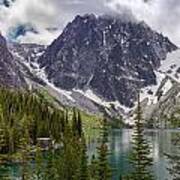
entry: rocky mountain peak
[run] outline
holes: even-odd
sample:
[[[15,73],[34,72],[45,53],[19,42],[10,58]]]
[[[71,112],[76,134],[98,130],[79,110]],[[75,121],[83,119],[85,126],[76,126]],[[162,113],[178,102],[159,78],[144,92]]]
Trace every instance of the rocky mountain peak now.
[[[94,15],[86,15],[84,16],[78,16],[70,23],[67,26],[63,32],[47,49],[43,55],[39,59],[40,66],[45,69],[48,79],[57,87],[67,90],[79,89],[83,91],[90,89],[97,95],[107,101],[117,101],[126,106],[132,107],[136,97],[136,90],[143,87],[156,84],[156,76],[154,72],[160,65],[162,60],[166,58],[167,53],[177,49],[177,47],[161,34],[154,31],[147,25],[143,22],[124,21],[120,18],[111,16],[103,16],[97,17]]]

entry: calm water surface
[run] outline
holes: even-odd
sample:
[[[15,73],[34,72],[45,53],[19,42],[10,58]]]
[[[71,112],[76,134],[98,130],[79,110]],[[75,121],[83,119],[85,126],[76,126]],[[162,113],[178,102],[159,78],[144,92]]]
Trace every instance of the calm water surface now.
[[[166,168],[168,165],[168,163],[165,157],[164,158],[164,153],[176,153],[178,152],[174,145],[172,143],[172,139],[180,133],[180,130],[146,130],[145,132],[145,136],[152,148],[152,154],[154,162],[154,165],[152,171],[154,174],[156,180],[171,180],[167,171]],[[110,158],[110,162],[113,169],[114,169],[113,174],[113,180],[119,180],[119,174],[123,175],[127,174],[132,171],[130,170],[132,169],[128,161],[128,157],[130,152],[131,152],[132,144],[131,145],[133,130],[127,129],[118,130],[120,129],[114,129],[110,132],[109,141],[109,148],[111,152]],[[16,165],[10,167],[11,171],[10,170],[12,179],[13,180],[17,179],[20,170],[18,166]],[[97,142],[93,142],[88,145],[88,155],[91,157],[96,152]],[[3,172],[2,167],[0,170],[0,174]]]
[[[153,170],[152,170],[154,174],[156,180],[164,180],[168,179],[169,180],[171,179],[166,169],[168,165],[168,163],[165,157],[164,158],[164,153],[177,153],[176,149],[172,143],[172,138],[176,136],[180,131],[180,130],[146,130],[145,132],[145,136],[152,148],[152,154],[154,162]],[[113,180],[117,180],[120,178],[118,178],[120,174],[126,174],[131,171],[131,167],[128,161],[128,157],[132,147],[131,143],[133,130],[126,129],[118,130],[120,129],[115,129],[110,133],[109,142],[109,148],[111,152],[110,159],[111,164],[113,168],[114,169],[115,169],[114,173]],[[95,151],[97,143],[93,143],[89,145],[89,154],[92,155]]]

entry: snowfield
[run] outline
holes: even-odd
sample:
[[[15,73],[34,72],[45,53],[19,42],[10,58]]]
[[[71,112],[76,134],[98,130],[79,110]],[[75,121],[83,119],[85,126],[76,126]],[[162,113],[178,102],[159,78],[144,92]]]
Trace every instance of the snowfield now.
[[[179,73],[177,72],[180,67],[180,49],[177,50],[173,52],[168,54],[166,60],[162,61],[161,66],[159,69],[159,72],[161,72],[173,78],[174,79],[179,81],[180,83],[180,71]]]
[[[160,89],[162,93],[162,96],[166,95],[167,92],[173,87],[173,83],[172,80],[176,81],[180,83],[180,72],[178,74],[178,69],[180,70],[180,49],[168,54],[166,59],[162,61],[161,65],[159,69],[155,71],[157,81],[157,85],[151,86],[145,87],[147,88],[142,89],[141,94],[141,100],[142,102],[145,98],[148,99],[148,105],[156,104],[158,101],[157,93]],[[151,93],[150,94],[147,92],[151,91]]]
[[[116,110],[121,109],[125,114],[129,112],[131,109],[122,105],[117,101],[113,101],[109,102],[104,100],[95,94],[92,90],[88,89],[89,90],[84,91],[77,89],[73,89],[73,91],[78,92],[82,94],[89,99],[98,104],[108,108],[111,108],[112,104]]]

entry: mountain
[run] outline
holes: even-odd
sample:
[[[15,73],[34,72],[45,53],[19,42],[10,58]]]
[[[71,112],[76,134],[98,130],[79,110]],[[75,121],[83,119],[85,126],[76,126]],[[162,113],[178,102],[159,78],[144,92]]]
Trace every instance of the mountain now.
[[[133,107],[134,103],[136,99],[137,89],[157,84],[157,78],[154,70],[159,68],[162,60],[165,60],[167,54],[177,49],[177,48],[174,44],[170,42],[168,38],[154,31],[147,25],[143,22],[130,22],[124,21],[121,17],[103,16],[97,17],[94,15],[86,15],[84,16],[78,16],[70,23],[66,27],[61,35],[48,47],[43,55],[38,60],[40,67],[44,69],[48,79],[52,83],[57,87],[69,91],[76,91],[81,92],[85,95],[88,94],[96,96],[106,102],[117,102],[126,107]]]
[[[24,78],[21,72],[18,67],[17,63],[14,58],[12,54],[9,50],[7,46],[7,44],[5,39],[0,33],[0,82],[1,86],[5,86],[9,87],[20,88],[27,86],[26,85]]]
[[[8,46],[11,53],[18,67],[18,68],[22,75],[26,83],[28,88],[32,88],[32,86],[46,85],[45,84],[45,82],[38,76],[36,72],[38,68],[37,59],[44,53],[46,46],[34,44],[23,44],[13,43],[9,43]]]
[[[149,121],[154,121],[152,122],[158,126],[163,127],[169,122],[165,121],[167,118],[171,118],[175,113],[177,118],[180,105],[180,70],[179,72],[180,66],[180,49],[177,49],[177,50],[173,52],[168,54],[166,60],[162,62],[160,68],[156,71],[157,79],[158,82],[156,86],[150,86],[143,89],[141,94],[143,98],[141,98],[143,106],[144,118]],[[150,93],[147,92],[152,92]]]
[[[156,118],[161,119],[161,117],[172,113],[177,107],[180,101],[179,86],[180,88],[180,50],[167,38],[151,29],[148,25],[143,22],[134,22],[125,20],[121,17],[86,15],[84,16],[78,16],[70,23],[66,27],[60,36],[49,46],[45,46],[34,44],[29,44],[7,43],[4,38],[0,35],[1,66],[3,69],[0,73],[1,84],[7,85],[11,87],[25,87],[29,89],[42,89],[46,91],[56,99],[60,103],[66,106],[76,107],[93,114],[104,114],[108,116],[126,115],[127,123],[132,123],[132,113],[135,106],[137,94],[137,89],[141,89],[141,99],[143,106],[144,117],[148,120]]]

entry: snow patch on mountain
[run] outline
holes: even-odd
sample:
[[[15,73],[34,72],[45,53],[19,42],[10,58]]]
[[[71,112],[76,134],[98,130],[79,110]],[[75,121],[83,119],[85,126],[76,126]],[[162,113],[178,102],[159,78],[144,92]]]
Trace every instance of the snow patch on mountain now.
[[[171,80],[169,78],[163,87],[162,90],[162,95],[164,95],[171,89],[173,85]]]
[[[156,96],[158,89],[160,86],[163,80],[166,76],[165,74],[157,71],[155,71],[157,84],[155,85],[146,87],[141,90],[140,99],[142,102],[145,99],[149,100],[148,101],[148,105],[155,104],[157,103],[158,99],[158,97]]]
[[[35,55],[34,53],[34,56],[36,56],[36,58],[34,58],[34,62],[29,60],[30,59],[24,59],[24,57],[23,57],[17,52],[12,52],[13,56],[19,59],[21,62],[22,63],[29,69],[31,73],[35,75],[46,83],[46,85],[50,87],[59,93],[67,97],[70,101],[74,102],[75,100],[71,97],[72,93],[72,92],[64,90],[61,89],[56,87],[53,83],[49,81],[45,72],[44,68],[40,68],[39,64],[37,62],[37,56],[38,57],[43,53],[41,52],[40,52]]]
[[[167,75],[176,80],[180,82],[180,72],[178,70],[180,67],[180,49],[177,50],[171,53],[168,53],[166,60],[162,61],[161,66],[159,69],[159,72],[165,73]]]
[[[47,85],[55,90],[61,94],[62,94],[67,97],[67,98],[73,102],[76,101],[71,97],[72,93],[72,92],[64,90],[61,89],[56,87],[53,83],[49,81],[45,72],[44,68],[41,69],[38,63],[34,62],[33,64],[36,68],[37,69],[32,69],[30,65],[27,63],[26,64],[32,71],[33,72],[38,76],[36,77],[38,77],[43,80],[46,84]]]
[[[131,108],[126,107],[120,104],[120,102],[116,101],[110,101],[112,102],[108,101],[110,102],[104,100],[98,96],[90,89],[89,89],[85,91],[83,91],[79,89],[73,89],[74,92],[77,92],[84,95],[86,97],[96,103],[103,106],[103,107],[112,108],[112,106],[117,110],[119,109],[120,111],[121,109],[124,114],[128,113],[131,109]]]
[[[141,90],[141,101],[146,100],[144,99],[148,100],[147,106],[148,105],[150,105],[157,104],[157,103],[159,99],[158,95],[158,91],[161,92],[161,96],[165,96],[168,91],[173,87],[173,80],[179,82],[180,82],[180,49],[177,50],[172,52],[173,53],[168,53],[167,57],[165,60],[161,61],[161,64],[160,68],[155,71],[154,71],[156,75],[156,81],[157,81],[156,85],[146,87]]]
[[[46,84],[61,94],[65,95],[67,98],[73,102],[75,102],[75,100],[71,97],[72,93],[71,91],[63,90],[59,88],[56,87],[53,83],[49,81],[45,72],[44,68],[41,69],[38,63],[34,62],[33,64],[38,68],[35,70],[33,70],[39,78],[43,80]]]

